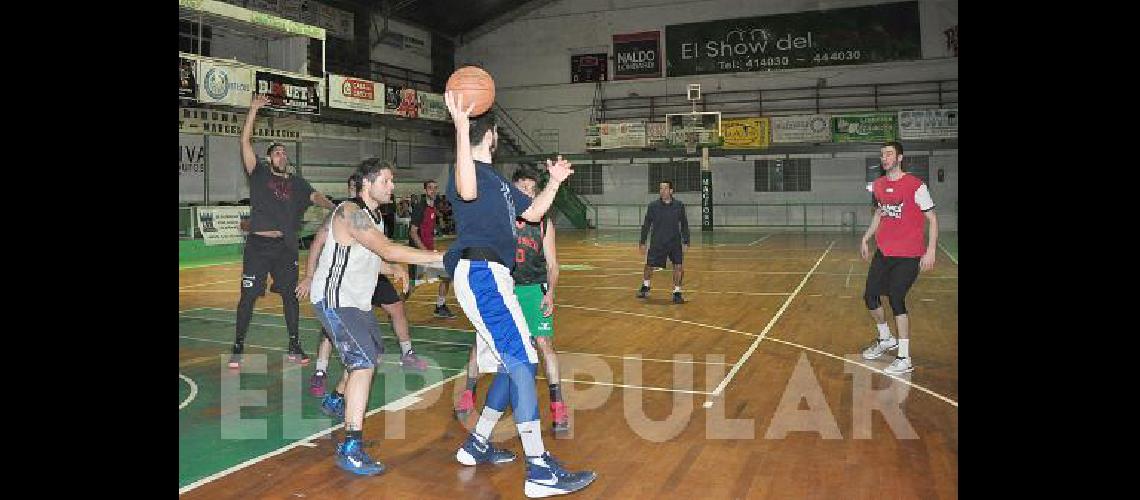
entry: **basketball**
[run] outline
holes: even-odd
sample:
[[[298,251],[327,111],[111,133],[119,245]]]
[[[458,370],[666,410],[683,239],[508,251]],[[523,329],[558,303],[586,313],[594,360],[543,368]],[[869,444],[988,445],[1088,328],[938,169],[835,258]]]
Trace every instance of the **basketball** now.
[[[446,90],[462,94],[463,107],[466,108],[474,104],[471,114],[472,117],[484,114],[491,108],[495,98],[495,84],[491,75],[484,70],[474,66],[466,66],[458,69],[450,76],[446,84]]]

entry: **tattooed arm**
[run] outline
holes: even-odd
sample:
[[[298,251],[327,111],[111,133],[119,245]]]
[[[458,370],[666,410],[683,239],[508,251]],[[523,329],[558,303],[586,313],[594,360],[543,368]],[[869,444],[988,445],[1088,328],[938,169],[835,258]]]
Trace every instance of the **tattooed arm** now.
[[[354,240],[387,261],[415,264],[435,264],[442,261],[442,254],[437,251],[422,250],[395,243],[390,240],[382,233],[369,215],[354,204],[348,203],[343,205],[333,213],[334,229],[338,241],[343,241],[342,238]]]

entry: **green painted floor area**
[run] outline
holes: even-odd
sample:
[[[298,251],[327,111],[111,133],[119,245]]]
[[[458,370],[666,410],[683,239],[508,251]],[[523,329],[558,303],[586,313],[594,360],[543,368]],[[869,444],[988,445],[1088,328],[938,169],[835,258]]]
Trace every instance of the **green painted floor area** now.
[[[314,359],[307,367],[301,367],[284,359],[288,342],[283,316],[255,312],[246,340],[246,364],[239,374],[225,367],[233,340],[235,315],[233,310],[202,308],[179,312],[180,374],[193,382],[197,393],[179,412],[179,488],[201,479],[333,427],[333,422],[319,411],[320,400],[308,394],[308,380],[315,368],[320,326],[316,319],[301,317],[300,324],[303,349]],[[372,410],[459,373],[465,365],[473,339],[471,331],[411,326],[411,334],[417,354],[431,365],[426,373],[404,372],[399,365],[399,347],[389,324],[381,323],[385,351],[382,367],[376,370],[368,407]],[[335,351],[330,362],[330,392],[344,371]],[[179,377],[179,405],[186,403],[192,392],[191,383]],[[266,369],[259,374],[253,367],[260,358]]]

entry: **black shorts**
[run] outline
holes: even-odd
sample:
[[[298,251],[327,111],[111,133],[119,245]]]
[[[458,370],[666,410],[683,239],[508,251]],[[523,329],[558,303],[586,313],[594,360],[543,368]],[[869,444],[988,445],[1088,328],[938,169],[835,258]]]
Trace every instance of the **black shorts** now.
[[[918,277],[920,269],[920,257],[892,257],[884,256],[880,250],[876,250],[871,262],[868,272],[865,290],[865,295],[872,297],[887,295],[894,295],[900,297],[904,297]]]
[[[651,244],[647,252],[647,258],[646,262],[650,267],[661,268],[666,268],[666,258],[676,266],[682,264],[683,256],[682,246],[680,242],[673,244],[659,245],[655,246]]]
[[[244,249],[241,286],[258,296],[263,295],[266,289],[267,275],[272,276],[273,284],[270,290],[283,296],[293,296],[298,282],[298,250],[295,244],[288,244],[284,238],[274,238],[251,234],[247,236]]]
[[[380,274],[372,299],[372,305],[377,306],[390,305],[401,301],[402,300],[391,282],[387,276]]]

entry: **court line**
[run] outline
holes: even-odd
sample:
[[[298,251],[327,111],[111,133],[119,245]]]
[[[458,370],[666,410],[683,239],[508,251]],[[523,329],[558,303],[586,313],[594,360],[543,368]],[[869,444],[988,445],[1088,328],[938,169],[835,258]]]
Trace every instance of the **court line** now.
[[[243,261],[239,260],[229,261],[210,264],[205,264],[182,266],[181,264],[179,268],[180,271],[185,270],[196,269],[208,267],[221,266],[231,266],[235,264],[239,264]]]
[[[232,343],[228,341],[222,341],[211,339],[207,339],[182,335],[178,335],[180,339],[192,340],[210,343],[215,343],[227,345]],[[276,351],[286,352],[288,350],[284,348],[264,346],[253,344],[244,344],[248,347],[252,347]],[[429,367],[450,371],[461,371],[465,372],[466,368],[460,369],[428,364]],[[402,362],[390,361],[382,361],[383,364],[398,365],[402,366]]]
[[[179,409],[180,410],[184,408],[192,402],[196,397],[198,392],[198,388],[196,384],[193,380],[186,376],[180,373],[179,376],[180,378],[188,383],[191,391],[187,398],[180,404]]]
[[[565,354],[594,356],[606,358],[627,359],[654,362],[690,364],[727,365],[727,362],[694,361],[671,360],[656,358],[650,358],[631,356],[623,356],[556,350],[557,354]],[[453,331],[464,333],[474,333],[474,330],[424,325],[415,325],[409,324],[410,327],[440,330]],[[459,343],[440,341],[435,341],[428,339],[419,339],[413,338],[413,342],[435,343],[437,344],[470,346],[474,344]],[[210,318],[184,315],[180,314],[184,317],[190,318],[233,323],[237,321],[218,318]],[[186,311],[205,310],[216,310],[234,312],[220,308],[200,307]],[[281,325],[270,325],[251,322],[251,325],[277,327],[285,327]],[[268,347],[251,344],[246,344],[251,346],[284,351],[285,349]],[[412,301],[421,304],[434,304],[434,302],[426,301]],[[310,331],[320,331],[307,328],[299,327],[299,329]],[[269,313],[261,313],[267,315],[284,316],[279,314]],[[310,319],[314,318],[301,316],[301,318]],[[225,344],[230,342],[216,341]]]
[[[237,282],[241,280],[237,279],[226,279],[228,280],[223,280],[211,282],[195,284],[191,285],[181,286],[179,288],[180,292],[182,290],[215,284]]]
[[[341,422],[329,428],[257,457],[253,458],[180,488],[179,495],[184,494],[194,489],[245,468],[300,446],[312,447],[310,441],[324,436],[344,426]],[[461,372],[452,376],[405,396],[418,397],[422,394],[454,380],[461,376],[465,376],[465,372]],[[365,419],[381,411],[386,411],[394,403],[402,400],[403,398],[370,411],[365,414]]]
[[[926,387],[894,375],[889,374],[877,368],[834,354],[797,343],[773,337],[765,337],[770,341],[805,350],[843,362],[848,363],[891,378],[943,401],[957,408],[957,402]],[[757,336],[757,334],[729,328],[671,318],[619,311],[608,310],[567,304],[559,304],[560,307],[565,307],[628,315],[681,323],[748,336]],[[210,307],[198,307],[187,311],[200,310],[215,310],[233,312],[232,310]],[[261,313],[270,315],[283,316],[277,314]],[[421,303],[435,303],[426,301]]]
[[[955,265],[958,265],[958,262],[956,258],[945,248],[941,242],[939,242],[938,245],[941,250],[946,254]]]
[[[771,236],[776,233],[771,233],[767,235],[752,242],[748,243],[748,246],[753,246],[763,241]]]
[[[624,384],[616,384],[601,382],[570,379],[565,379],[559,378],[560,383],[567,382],[615,387],[637,389],[662,392],[687,393],[691,394],[710,395],[711,393],[704,391],[697,391],[682,389],[662,388],[658,387],[640,386]],[[544,376],[539,374],[536,378],[544,380],[549,380]]]
[[[757,336],[757,334],[711,325],[698,323],[690,321],[672,318],[635,313],[624,311],[619,311],[567,304],[558,304],[557,307],[587,310],[639,317],[645,318],[656,319],[719,330],[750,336]]]
[[[845,288],[849,288],[849,284],[850,278],[852,274],[854,263],[852,263],[847,274],[847,277],[845,283]]]
[[[822,262],[833,246],[836,241],[832,240],[831,244],[819,258],[811,269],[804,277],[796,288],[757,337],[750,347],[745,353],[734,365],[726,376],[713,392],[713,397],[720,396],[727,385],[735,376],[738,371],[754,352],[759,344],[787,309],[791,302],[802,289],[807,281]]]
[[[879,369],[869,365],[855,361],[813,348],[774,337],[767,337],[766,340],[784,344],[813,352],[814,353],[829,357],[849,363],[894,379],[939,399],[957,408],[959,403],[951,399],[927,388],[895,375],[889,374]]]
[[[726,291],[704,291],[692,289],[685,289],[684,293],[701,293],[724,294],[737,294],[763,296],[782,296],[789,294],[785,292],[748,292]],[[558,287],[573,288],[588,288],[596,290],[626,290],[633,291],[632,287],[608,287],[584,285],[568,285],[562,284]]]
[[[413,339],[413,342],[419,342],[431,344],[470,346],[473,344],[467,343],[451,342],[426,339]],[[195,319],[207,321],[223,322],[231,324],[237,323],[235,320],[197,316],[179,315],[182,317],[190,319]],[[279,328],[287,328],[287,325],[268,324],[252,322],[249,325],[256,326]],[[298,329],[303,331],[320,332],[321,329],[308,328],[298,326]],[[218,341],[225,344],[229,344],[232,342],[226,341]],[[272,348],[276,350],[286,350],[284,349]],[[397,338],[393,333],[393,338]],[[196,338],[194,340],[203,340]]]

